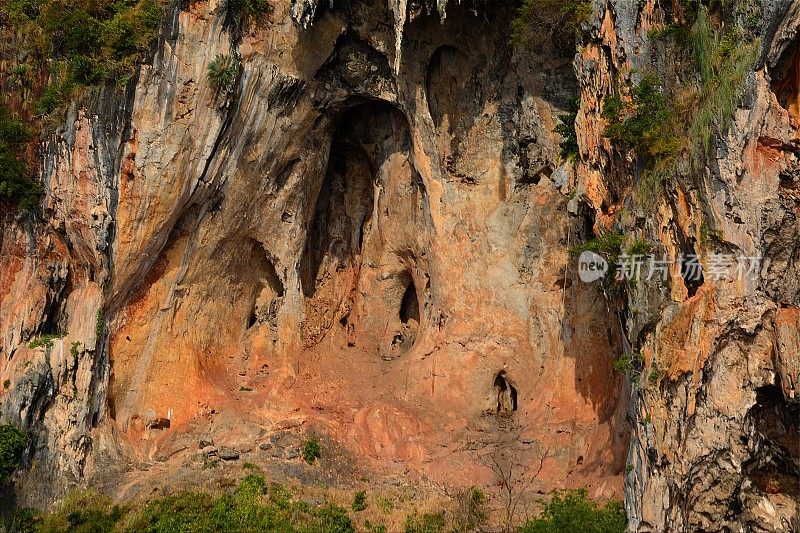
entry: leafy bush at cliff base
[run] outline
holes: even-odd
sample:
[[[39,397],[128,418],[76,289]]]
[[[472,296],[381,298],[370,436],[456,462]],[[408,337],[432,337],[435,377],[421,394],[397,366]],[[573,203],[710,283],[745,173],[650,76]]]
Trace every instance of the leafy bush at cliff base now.
[[[20,121],[12,117],[10,111],[0,103],[0,200],[4,200],[16,205],[22,211],[26,211],[35,206],[41,193],[41,189],[37,183],[32,180],[25,164],[19,157],[23,150],[26,143],[31,139],[33,134],[32,130]]]
[[[528,522],[520,529],[520,533],[622,533],[626,527],[626,517],[621,501],[608,501],[603,508],[588,497],[588,492],[584,489],[568,491],[557,491],[553,493],[551,499],[544,507],[540,516]]]
[[[294,501],[291,495],[284,487],[274,484],[269,486],[263,477],[251,474],[245,477],[237,487],[226,493],[217,495],[196,491],[183,492],[151,500],[140,512],[132,511],[128,507],[115,505],[107,498],[92,491],[78,491],[71,493],[53,513],[38,513],[28,510],[18,510],[7,523],[7,527],[14,526],[14,531],[65,532],[124,531],[131,533],[149,532],[154,533],[193,532],[197,531],[238,532],[251,531],[283,533],[350,533],[354,531],[352,522],[344,509],[331,504],[315,507],[301,501]]]
[[[404,533],[444,533],[447,527],[447,523],[443,513],[429,513],[419,514],[416,510],[405,519],[404,528]]]
[[[29,442],[27,435],[12,425],[5,424],[0,426],[0,483],[8,480],[13,472],[17,468],[22,455]]]
[[[512,42],[538,52],[549,44],[555,50],[574,50],[575,37],[580,25],[590,19],[592,12],[592,3],[584,0],[523,0],[512,23]]]
[[[115,526],[125,515],[126,509],[116,505],[108,498],[90,490],[78,490],[69,494],[53,513],[33,516],[32,522],[28,530],[31,531],[52,533],[69,531],[74,532],[102,532],[114,530]]]
[[[348,533],[354,531],[352,523],[345,510],[330,504],[319,507],[313,507],[306,503],[293,501],[288,491],[279,485],[268,486],[263,477],[250,474],[234,490],[217,498],[204,493],[192,492],[183,493],[154,500],[129,525],[127,530],[133,532],[212,531],[224,531],[315,532]]]

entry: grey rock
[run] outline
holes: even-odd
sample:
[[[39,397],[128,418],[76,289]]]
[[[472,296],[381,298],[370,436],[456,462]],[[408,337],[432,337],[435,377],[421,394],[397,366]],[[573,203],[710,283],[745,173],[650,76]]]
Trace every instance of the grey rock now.
[[[231,461],[238,460],[240,456],[238,452],[230,449],[227,449],[220,452],[219,457],[226,461]]]

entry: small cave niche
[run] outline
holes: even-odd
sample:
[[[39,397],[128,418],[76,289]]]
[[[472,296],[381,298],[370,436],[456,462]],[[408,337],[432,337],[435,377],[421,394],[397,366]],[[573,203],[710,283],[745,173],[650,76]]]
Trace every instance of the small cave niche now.
[[[787,110],[791,119],[792,126],[796,128],[800,127],[800,112],[798,98],[800,94],[800,87],[797,82],[800,78],[800,36],[788,45],[770,72],[771,81],[770,88],[775,95],[780,106]]]
[[[408,285],[405,291],[401,302],[400,313],[400,319],[402,323],[407,324],[413,321],[419,324],[420,320],[420,314],[417,294],[413,279]]]
[[[435,50],[429,61],[426,74],[426,92],[429,111],[436,127],[440,127],[444,121],[448,119],[450,131],[454,132],[464,106],[475,94],[470,94],[469,77],[465,75],[469,66],[463,54],[455,47],[444,45]]]
[[[517,388],[511,383],[504,369],[496,374],[494,381],[493,387],[496,397],[496,406],[495,410],[497,414],[505,416],[511,416],[517,409]]]
[[[268,323],[273,327],[277,327],[277,314],[285,293],[284,285],[275,268],[273,261],[269,259],[260,244],[254,241],[254,253],[256,257],[254,262],[256,280],[251,311],[248,318],[247,330],[261,323]]]
[[[751,459],[743,465],[743,470],[757,488],[768,494],[800,494],[800,405],[796,402],[785,400],[780,385],[769,385],[756,388],[756,404],[750,411],[748,424],[754,428],[752,441],[750,445],[753,452]]]
[[[697,291],[704,283],[704,279],[702,267],[696,255],[692,254],[686,254],[681,258],[680,267],[681,276],[688,293],[688,297],[693,297]]]
[[[391,345],[392,349],[400,349],[405,352],[412,347],[416,339],[420,323],[420,312],[418,295],[413,279],[410,274],[407,273],[399,277],[405,287],[400,300],[398,316],[400,323],[392,338]]]

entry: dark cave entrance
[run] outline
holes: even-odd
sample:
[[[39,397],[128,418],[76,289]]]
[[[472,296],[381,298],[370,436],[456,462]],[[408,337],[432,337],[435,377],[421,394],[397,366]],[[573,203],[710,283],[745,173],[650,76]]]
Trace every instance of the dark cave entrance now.
[[[753,436],[749,439],[748,446],[751,450],[751,459],[743,464],[743,471],[756,487],[768,494],[800,494],[800,403],[786,400],[779,384],[762,386],[756,389],[756,403],[748,415],[748,425],[754,429]]]
[[[402,297],[400,309],[400,319],[403,324],[409,324],[409,322],[413,320],[418,324],[420,321],[420,314],[417,294],[413,279],[408,285]]]
[[[415,343],[420,323],[420,311],[417,291],[413,279],[409,273],[403,273],[399,278],[404,289],[400,300],[398,316],[400,320],[399,328],[394,334],[391,341],[390,348],[394,350],[399,348],[403,352],[409,350]]]
[[[374,187],[378,170],[390,154],[403,150],[410,150],[411,142],[408,123],[404,115],[393,105],[380,101],[371,101],[351,107],[337,120],[332,138],[325,177],[315,200],[314,216],[306,241],[306,245],[301,261],[301,287],[306,298],[315,294],[319,280],[326,273],[333,273],[353,264],[356,257],[360,255],[363,242],[369,229],[374,206]]]
[[[272,261],[265,252],[263,244],[251,238],[249,254],[251,270],[255,278],[255,284],[250,312],[247,323],[247,330],[260,323],[266,322],[273,326],[277,326],[277,314],[284,297],[285,291],[284,285]]]
[[[517,402],[518,400],[516,387],[511,382],[508,378],[505,371],[502,370],[496,374],[494,381],[494,389],[497,401],[496,406],[496,412],[501,415],[509,416],[517,410]]]

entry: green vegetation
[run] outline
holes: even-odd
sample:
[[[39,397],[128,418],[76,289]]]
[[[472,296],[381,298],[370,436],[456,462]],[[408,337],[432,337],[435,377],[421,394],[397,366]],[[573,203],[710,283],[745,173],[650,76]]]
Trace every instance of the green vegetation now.
[[[21,457],[29,442],[27,435],[12,425],[4,424],[0,426],[0,482],[4,482],[9,479],[11,475],[18,466]]]
[[[235,56],[219,54],[209,63],[207,74],[210,84],[219,92],[231,92],[235,85],[239,70],[239,61]]]
[[[745,1],[735,3],[697,0],[686,0],[674,4],[673,20],[664,26],[650,31],[650,39],[668,41],[682,73],[664,80],[652,74],[645,75],[629,94],[616,94],[605,98],[603,114],[609,124],[604,135],[620,146],[634,152],[641,166],[634,192],[639,205],[651,210],[663,190],[665,182],[702,167],[715,133],[724,134],[728,129],[742,92],[744,83],[756,60],[760,44],[756,34],[761,24],[761,8],[759,2]],[[680,156],[688,153],[690,165],[682,165]],[[677,78],[684,80],[680,82],[671,81]]]
[[[638,352],[633,352],[631,353],[624,353],[612,363],[613,368],[618,372],[624,374],[632,369],[639,368],[645,359],[642,354]]]
[[[112,531],[125,514],[127,510],[114,504],[110,499],[90,490],[79,490],[69,494],[53,513],[38,515],[29,515],[29,527],[26,531],[47,532],[91,532]]]
[[[589,20],[592,14],[592,3],[587,0],[523,0],[512,23],[512,44],[526,47],[535,51],[539,51],[549,44],[556,50],[567,50],[574,49],[576,34],[579,30],[581,25]]]
[[[388,497],[378,497],[378,505],[384,514],[390,514],[394,509],[394,504],[392,500]]]
[[[34,55],[40,58],[55,57],[64,68],[51,73],[53,90],[48,90],[42,97],[48,101],[44,108],[51,106],[55,100],[64,96],[53,94],[67,91],[70,84],[94,85],[111,81],[126,82],[132,74],[135,64],[148,53],[158,36],[157,30],[163,15],[161,0],[8,0],[4,8],[13,26],[31,37],[28,41]]]
[[[626,517],[622,503],[617,501],[608,501],[603,508],[588,497],[588,492],[584,489],[554,492],[550,500],[544,507],[541,514],[538,518],[531,520],[519,529],[520,533],[622,533],[626,527]]]
[[[613,257],[617,257],[620,253],[625,236],[621,233],[617,232],[607,232],[595,238],[591,239],[584,243],[576,245],[570,248],[570,252],[573,256],[577,256],[586,251],[591,251],[595,253],[602,254]]]
[[[16,531],[55,532],[84,532],[115,531],[165,533],[203,531],[236,532],[248,531],[322,533],[349,533],[355,530],[344,509],[330,504],[315,508],[302,501],[294,501],[288,491],[280,485],[269,486],[263,477],[251,474],[244,478],[238,486],[228,492],[216,496],[203,492],[183,492],[151,500],[141,511],[135,512],[128,508],[114,505],[110,500],[91,491],[74,492],[52,513],[39,514],[28,510],[19,510],[12,519]]]
[[[304,442],[302,449],[301,454],[304,460],[309,464],[313,464],[316,459],[319,458],[321,454],[320,443],[317,437],[312,436]]]
[[[383,524],[376,524],[372,523],[368,520],[365,520],[364,526],[366,530],[372,533],[387,533],[387,527]]]
[[[37,203],[42,191],[41,187],[32,179],[21,157],[27,143],[33,138],[33,130],[11,114],[11,112],[0,102],[0,201],[5,201],[17,206],[19,210],[23,212],[31,210]]]
[[[426,513],[421,515],[415,510],[413,513],[407,516],[404,525],[404,529],[405,533],[441,533],[445,531],[447,524],[443,513],[439,512],[435,513]]]
[[[561,121],[553,130],[563,138],[560,144],[560,154],[562,159],[570,161],[576,161],[579,157],[579,148],[577,140],[577,135],[575,127],[575,122],[577,117],[577,113],[580,106],[580,100],[575,100],[569,110],[560,117]]]
[[[652,368],[648,376],[649,381],[652,383],[656,383],[660,377],[660,373],[656,368]]]
[[[632,91],[630,103],[625,103],[619,95],[610,96],[604,101],[603,115],[609,123],[605,131],[605,136],[634,151],[646,170],[653,170],[657,166],[666,162],[677,154],[682,145],[678,135],[675,114],[661,90],[658,78],[646,75]]]
[[[53,346],[53,342],[66,336],[66,333],[51,333],[49,334],[45,334],[38,337],[31,341],[27,346],[31,349],[35,349],[41,347],[50,348]]]
[[[6,389],[10,388],[11,384],[11,382],[9,379],[5,379],[3,383],[3,388]]]
[[[639,255],[648,255],[652,251],[652,247],[651,243],[643,239],[638,238],[634,238],[632,242],[627,246],[625,250],[627,254],[632,256]]]
[[[366,491],[360,490],[355,493],[351,508],[355,512],[360,512],[365,510],[367,506],[366,503]]]
[[[480,489],[476,487],[457,492],[454,498],[455,502],[455,508],[453,509],[451,522],[452,530],[459,532],[468,532],[480,530],[480,526],[484,525],[488,517],[487,508],[487,503],[488,499],[485,493]]]
[[[699,93],[699,102],[689,129],[689,136],[692,149],[691,153],[693,164],[699,165],[704,154],[708,152],[714,128],[721,133],[728,129],[742,91],[742,86],[756,59],[760,45],[760,41],[746,38],[738,28],[734,27],[724,33],[714,32],[707,9],[701,5],[692,32],[692,57],[701,79],[701,87]]]
[[[273,9],[268,0],[227,0],[227,6],[230,11],[236,14],[241,14],[247,17],[252,17],[254,18],[263,15],[272,13]]]

